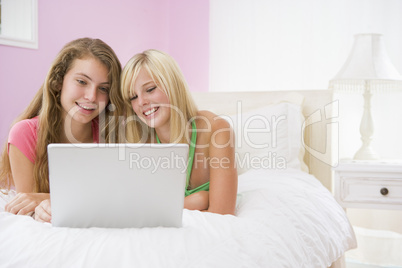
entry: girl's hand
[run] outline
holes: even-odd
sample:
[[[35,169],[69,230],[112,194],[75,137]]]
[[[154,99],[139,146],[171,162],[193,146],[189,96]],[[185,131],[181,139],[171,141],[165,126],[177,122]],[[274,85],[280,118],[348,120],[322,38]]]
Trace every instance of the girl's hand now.
[[[18,193],[5,207],[5,211],[8,212],[18,215],[26,215],[34,212],[36,207],[44,200],[50,198],[50,195],[47,193]]]
[[[39,221],[40,222],[51,222],[51,208],[50,199],[45,199],[36,207],[35,212],[35,220]]]
[[[199,211],[207,210],[209,206],[209,192],[207,191],[201,191],[192,194],[184,198],[184,208],[191,210],[201,210]]]

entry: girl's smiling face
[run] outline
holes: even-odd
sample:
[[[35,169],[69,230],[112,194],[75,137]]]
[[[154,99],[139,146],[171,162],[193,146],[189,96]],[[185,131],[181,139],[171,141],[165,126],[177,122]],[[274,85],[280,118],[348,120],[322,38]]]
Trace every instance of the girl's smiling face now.
[[[67,114],[76,122],[86,124],[90,122],[104,110],[109,101],[109,90],[110,86],[108,78],[108,70],[106,66],[98,60],[93,58],[87,58],[83,59],[76,59],[72,64],[72,68],[68,71],[64,77],[61,92],[61,104],[64,111],[64,119]]]
[[[165,126],[169,126],[170,114],[170,103],[168,97],[160,87],[153,80],[151,76],[145,68],[141,68],[140,72],[139,72],[134,84],[134,95],[130,98],[132,107],[134,111],[141,120],[149,126],[153,128],[160,128]]]

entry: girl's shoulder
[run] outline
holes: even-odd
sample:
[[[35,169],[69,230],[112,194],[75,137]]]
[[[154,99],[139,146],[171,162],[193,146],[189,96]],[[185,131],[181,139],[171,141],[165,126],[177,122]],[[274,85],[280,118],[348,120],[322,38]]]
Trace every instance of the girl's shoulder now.
[[[225,118],[215,114],[209,111],[199,111],[197,114],[196,126],[199,131],[197,135],[197,140],[199,137],[199,142],[196,144],[206,144],[213,145],[213,147],[225,148],[229,146],[234,140],[234,133],[232,128],[229,122]]]
[[[19,121],[13,125],[10,131],[10,133],[14,133],[19,134],[22,132],[36,133],[38,126],[38,117],[33,117],[35,118],[27,119],[26,119]]]
[[[10,131],[8,139],[8,145],[12,144],[18,148],[33,164],[35,160],[35,151],[37,140],[38,117],[34,117],[36,118],[22,120],[14,124]],[[9,151],[9,146],[7,146],[7,151]]]
[[[203,110],[197,112],[197,118],[196,122],[197,128],[208,129],[212,129],[210,130],[215,131],[223,128],[228,129],[232,128],[231,127],[228,121],[226,120],[222,117],[210,111]]]

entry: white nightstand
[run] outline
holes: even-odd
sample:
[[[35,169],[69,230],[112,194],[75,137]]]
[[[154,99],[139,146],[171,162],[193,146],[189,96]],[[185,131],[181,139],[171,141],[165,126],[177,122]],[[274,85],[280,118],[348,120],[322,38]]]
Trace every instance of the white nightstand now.
[[[392,162],[370,161],[358,161],[346,160],[341,162],[335,169],[334,194],[336,199],[343,208],[355,208],[378,209],[393,209],[402,210],[402,162],[398,161]]]

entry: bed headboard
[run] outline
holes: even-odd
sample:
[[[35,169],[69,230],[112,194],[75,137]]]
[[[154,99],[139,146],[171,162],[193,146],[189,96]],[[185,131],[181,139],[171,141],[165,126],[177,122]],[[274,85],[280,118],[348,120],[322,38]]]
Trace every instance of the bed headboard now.
[[[334,118],[333,113],[337,111],[337,106],[333,104],[333,96],[331,91],[327,90],[308,90],[306,91],[274,91],[252,92],[192,92],[194,99],[197,104],[199,109],[212,111],[219,115],[226,115],[236,113],[238,102],[241,100],[242,110],[245,111],[275,103],[285,100],[293,100],[298,97],[304,97],[302,112],[305,118],[304,139],[305,150],[304,161],[307,165],[310,173],[320,180],[325,187],[332,191],[332,168],[337,151],[335,144],[332,138],[332,133],[337,128],[333,128]]]

